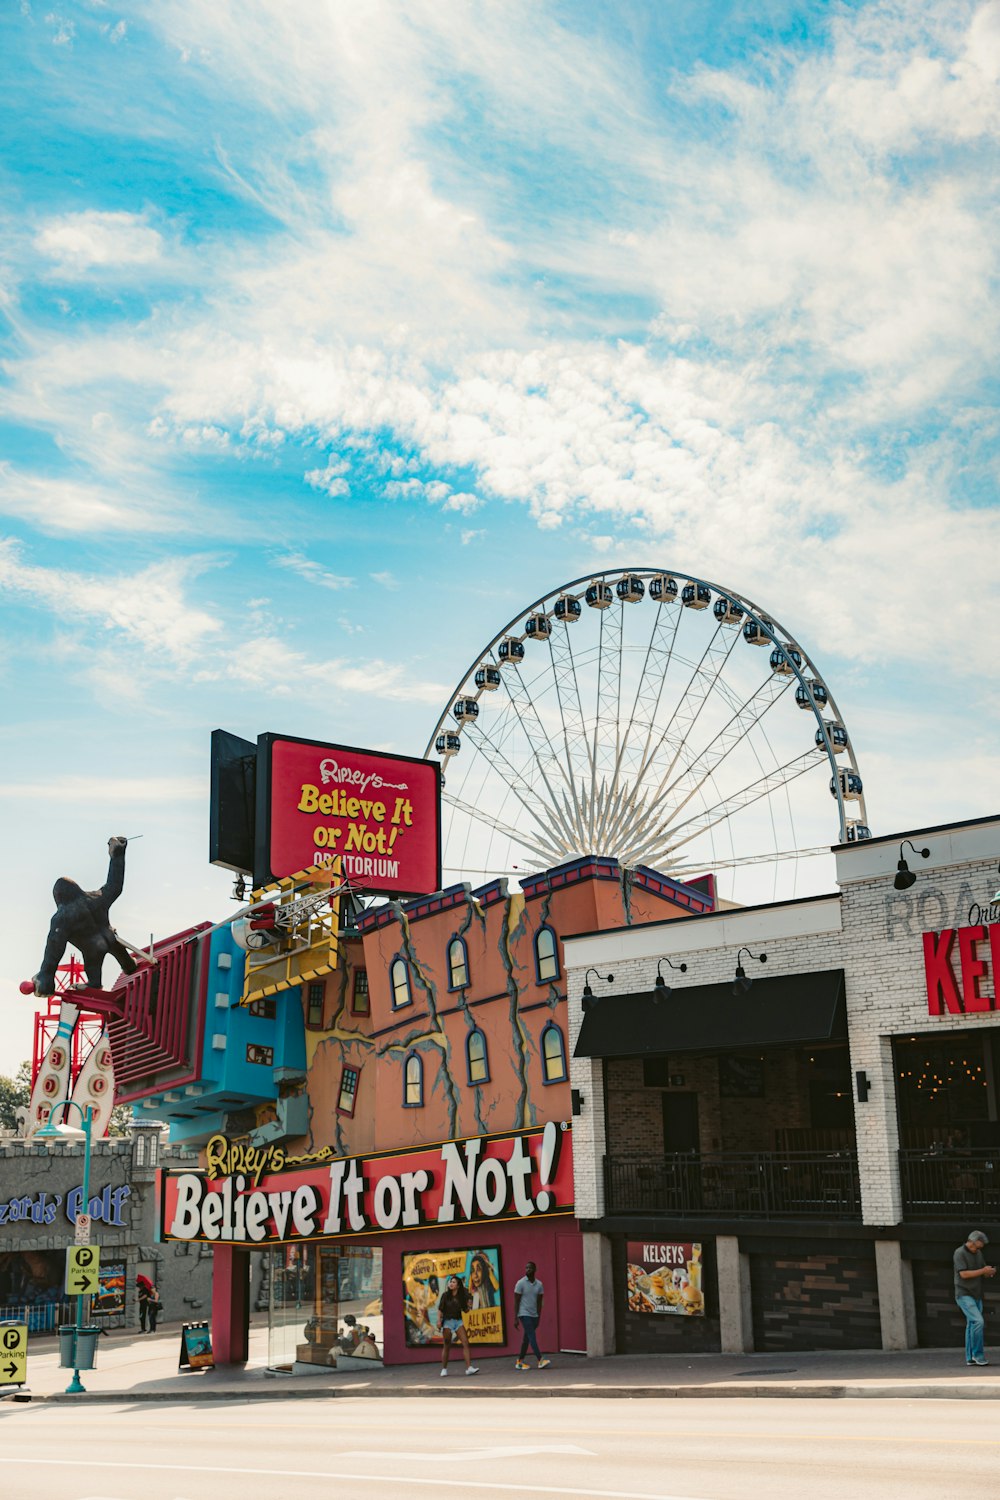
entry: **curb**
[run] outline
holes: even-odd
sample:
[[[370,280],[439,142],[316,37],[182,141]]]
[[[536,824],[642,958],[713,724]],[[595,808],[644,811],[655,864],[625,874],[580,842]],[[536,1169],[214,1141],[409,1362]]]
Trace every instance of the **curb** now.
[[[988,1384],[959,1382],[947,1387],[922,1384],[864,1385],[840,1384],[809,1385],[795,1384],[721,1384],[709,1386],[593,1386],[532,1386],[531,1398],[652,1400],[659,1399],[785,1399],[1000,1400],[1000,1380]],[[30,1397],[33,1401],[70,1404],[129,1403],[252,1402],[256,1401],[426,1398],[445,1395],[437,1385],[395,1387],[381,1386],[345,1390],[319,1389],[183,1389],[166,1392],[85,1392],[73,1395],[63,1392]],[[516,1399],[526,1393],[523,1386],[456,1385],[447,1391],[448,1399]]]

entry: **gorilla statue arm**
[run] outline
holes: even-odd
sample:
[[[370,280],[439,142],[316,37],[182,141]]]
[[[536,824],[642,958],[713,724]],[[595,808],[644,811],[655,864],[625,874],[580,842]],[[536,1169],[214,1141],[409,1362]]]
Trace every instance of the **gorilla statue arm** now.
[[[67,944],[72,943],[83,956],[88,985],[101,989],[103,960],[108,953],[115,957],[125,973],[133,973],[137,966],[109,923],[109,908],[123,890],[126,841],[123,837],[113,837],[108,844],[110,858],[107,882],[99,891],[86,892],[75,882],[64,877],[57,880],[53,888],[56,910],[52,917],[41,966],[34,979],[35,994],[43,997],[56,992],[56,972]]]

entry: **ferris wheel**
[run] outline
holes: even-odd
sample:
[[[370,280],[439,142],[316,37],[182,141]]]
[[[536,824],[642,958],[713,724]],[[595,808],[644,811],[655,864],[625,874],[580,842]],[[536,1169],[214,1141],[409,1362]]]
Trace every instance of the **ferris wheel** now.
[[[587,854],[615,856],[625,869],[644,864],[679,880],[726,868],[735,896],[741,872],[755,866],[754,899],[780,899],[797,893],[797,864],[810,847],[870,838],[861,778],[848,731],[828,685],[803,647],[788,630],[744,595],[712,582],[659,569],[640,567],[588,574],[523,608],[474,658],[441,716],[425,752],[443,761],[445,867],[452,876],[540,870]]]

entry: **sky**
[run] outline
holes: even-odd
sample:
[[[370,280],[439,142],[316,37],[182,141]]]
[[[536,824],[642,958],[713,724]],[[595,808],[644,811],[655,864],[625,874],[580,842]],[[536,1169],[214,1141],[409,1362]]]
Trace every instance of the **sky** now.
[[[16,987],[39,966],[57,874],[100,884],[109,834],[137,835],[115,923],[134,942],[228,912],[230,876],[207,865],[209,732],[273,730],[420,755],[470,659],[520,607],[595,567],[660,565],[729,584],[791,625],[835,687],[864,774],[869,821],[877,834],[995,813],[998,409],[1000,4],[703,0],[525,3],[139,0],[13,1],[0,10],[0,691],[0,823],[14,922],[0,955],[0,1072],[29,1054],[32,1004]]]

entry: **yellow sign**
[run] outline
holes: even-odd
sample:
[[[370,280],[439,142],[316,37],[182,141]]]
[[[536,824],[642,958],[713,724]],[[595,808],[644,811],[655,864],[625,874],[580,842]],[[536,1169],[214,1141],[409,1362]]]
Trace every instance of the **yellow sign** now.
[[[65,1290],[68,1295],[79,1296],[96,1294],[100,1288],[99,1275],[100,1247],[79,1245],[67,1248]]]
[[[8,1323],[0,1325],[0,1385],[23,1385],[26,1381],[27,1348],[28,1334],[27,1325],[18,1323]]]

